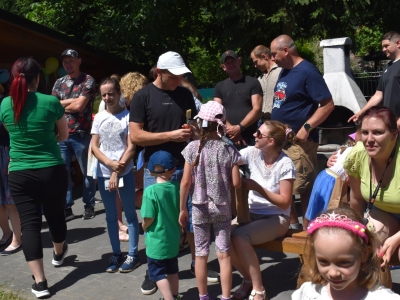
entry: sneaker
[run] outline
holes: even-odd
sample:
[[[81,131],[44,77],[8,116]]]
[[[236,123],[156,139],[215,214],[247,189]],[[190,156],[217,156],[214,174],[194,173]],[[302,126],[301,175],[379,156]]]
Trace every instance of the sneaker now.
[[[63,253],[58,255],[55,254],[54,249],[53,251],[53,256],[52,265],[58,267],[62,265],[65,257],[68,252],[68,245],[65,241],[63,247]]]
[[[48,291],[47,280],[37,283],[35,282],[32,286],[31,292],[38,298],[46,297],[50,296],[50,292]]]
[[[123,258],[122,254],[118,254],[120,255],[112,255],[110,259],[109,260],[109,264],[106,269],[106,272],[113,273],[117,272],[119,268],[119,266],[121,266],[123,262]]]
[[[219,282],[219,273],[215,271],[208,266],[207,277],[207,281],[212,283]],[[195,268],[193,264],[191,264],[191,273],[194,277],[195,275]]]
[[[85,206],[85,208],[84,212],[82,216],[82,219],[91,219],[95,217],[95,213],[93,205],[92,207]]]
[[[155,282],[149,279],[148,272],[148,270],[146,270],[146,273],[145,278],[141,286],[141,288],[142,294],[146,295],[150,295],[155,293],[157,290],[157,286]]]
[[[97,199],[99,198],[94,197],[95,203],[97,203],[98,204],[103,202],[102,199]]]
[[[181,296],[179,295],[175,296],[174,295],[174,300],[180,300],[181,298]],[[164,300],[164,298],[162,297],[160,298],[158,299],[160,300]]]
[[[303,229],[303,225],[300,223],[294,223],[290,224],[289,230],[290,229],[301,230]]]
[[[68,208],[64,210],[65,221],[67,221],[71,220],[75,218],[75,215],[73,213],[71,208]]]
[[[137,256],[131,256],[127,255],[125,261],[118,270],[122,273],[127,273],[132,271],[138,267],[140,266],[140,262]]]

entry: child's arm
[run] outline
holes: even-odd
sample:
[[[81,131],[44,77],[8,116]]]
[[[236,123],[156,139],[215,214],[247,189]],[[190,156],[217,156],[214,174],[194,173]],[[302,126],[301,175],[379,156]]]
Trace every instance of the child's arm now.
[[[192,179],[191,178],[191,169],[192,169],[191,165],[186,162],[185,162],[183,175],[180,186],[180,207],[179,224],[184,228],[188,219],[187,200]]]
[[[144,218],[142,223],[142,227],[144,231],[147,231],[147,228],[150,227],[154,220],[154,218]]]
[[[241,187],[241,181],[239,169],[238,165],[237,164],[233,166],[232,171],[232,183],[233,187],[237,189]]]
[[[126,161],[127,162],[130,162],[132,159],[135,153],[136,145],[131,142],[130,137],[128,134],[127,139],[127,148],[122,155],[119,161],[119,162],[123,167],[123,168],[120,173],[124,172],[127,165]]]

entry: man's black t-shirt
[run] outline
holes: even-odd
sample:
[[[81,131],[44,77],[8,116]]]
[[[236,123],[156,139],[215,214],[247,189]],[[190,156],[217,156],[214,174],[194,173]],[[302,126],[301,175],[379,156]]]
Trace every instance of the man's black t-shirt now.
[[[244,75],[240,80],[233,81],[228,78],[218,83],[215,88],[214,93],[214,97],[222,99],[222,104],[225,108],[228,122],[233,125],[238,125],[253,108],[252,104],[251,97],[256,94],[263,96],[262,88],[258,79]],[[246,128],[242,133],[242,138],[247,139],[252,138],[257,129],[257,121]]]
[[[392,110],[396,117],[400,117],[400,60],[393,62],[389,62],[385,67],[382,73],[382,75],[378,85],[377,90],[382,91],[383,95],[383,105],[388,108]]]
[[[186,110],[191,109],[192,119],[196,114],[196,108],[193,96],[189,90],[179,86],[173,91],[164,90],[157,88],[154,84],[150,84],[137,92],[134,96],[130,104],[130,122],[140,123],[144,123],[143,130],[154,133],[171,131],[181,129],[182,125],[186,123]],[[151,155],[155,152],[161,150],[167,151],[175,158],[177,166],[183,166],[184,159],[181,153],[187,144],[186,142],[167,142],[162,144],[145,147],[144,161],[148,162]]]

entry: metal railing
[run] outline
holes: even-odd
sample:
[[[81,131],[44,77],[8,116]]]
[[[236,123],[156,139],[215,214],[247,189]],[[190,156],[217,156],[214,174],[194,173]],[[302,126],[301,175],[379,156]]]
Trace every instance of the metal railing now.
[[[380,71],[376,72],[370,72],[354,73],[353,76],[357,84],[365,97],[367,101],[375,94],[382,73],[383,72]]]

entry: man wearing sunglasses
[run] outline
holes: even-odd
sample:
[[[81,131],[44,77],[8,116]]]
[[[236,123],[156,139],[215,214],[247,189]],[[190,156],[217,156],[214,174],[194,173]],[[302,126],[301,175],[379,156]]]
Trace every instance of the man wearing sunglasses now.
[[[297,172],[293,195],[300,194],[303,216],[304,216],[307,209],[310,194],[315,178],[315,168],[317,164],[318,132],[315,128],[323,122],[333,110],[334,106],[331,94],[321,74],[316,67],[299,56],[295,43],[288,35],[280,35],[271,42],[271,58],[282,70],[279,76],[275,89],[271,119],[290,125],[292,129],[296,132],[297,143],[284,149],[287,154],[294,162]],[[291,227],[295,228],[299,225],[294,203],[292,203],[291,222]]]

